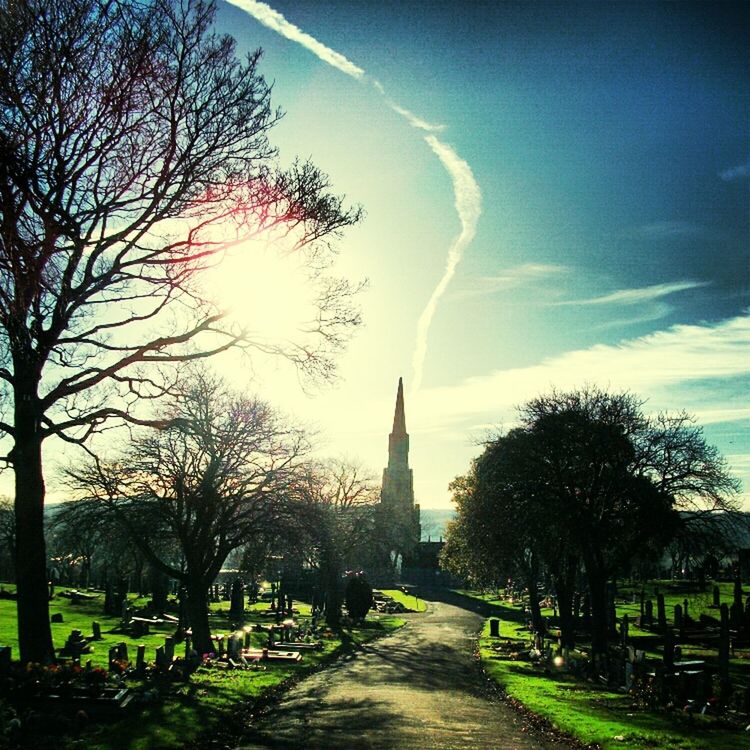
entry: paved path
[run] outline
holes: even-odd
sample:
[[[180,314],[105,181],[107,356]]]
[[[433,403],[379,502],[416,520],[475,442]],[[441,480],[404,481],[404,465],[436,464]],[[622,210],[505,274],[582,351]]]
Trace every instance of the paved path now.
[[[408,615],[409,623],[395,634],[365,646],[361,651],[302,681],[268,712],[258,717],[240,746],[245,750],[268,748],[347,749],[418,750],[422,748],[524,750],[547,748],[551,745],[522,732],[522,719],[511,709],[487,695],[483,679],[471,656],[473,640],[482,622],[480,615],[443,602],[430,602],[428,613]]]

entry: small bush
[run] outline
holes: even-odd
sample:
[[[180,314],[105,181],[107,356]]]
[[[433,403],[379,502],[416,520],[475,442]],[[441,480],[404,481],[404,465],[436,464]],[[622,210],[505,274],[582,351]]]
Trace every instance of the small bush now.
[[[366,579],[360,574],[350,577],[346,587],[345,596],[345,601],[348,614],[354,620],[363,620],[372,606],[373,600],[372,587]]]

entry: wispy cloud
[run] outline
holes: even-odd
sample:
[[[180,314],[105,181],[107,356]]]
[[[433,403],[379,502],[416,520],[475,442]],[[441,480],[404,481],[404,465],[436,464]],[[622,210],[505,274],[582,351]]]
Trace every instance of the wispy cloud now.
[[[413,371],[412,390],[417,391],[421,386],[426,353],[428,332],[439,301],[445,292],[463,255],[465,249],[475,235],[477,222],[481,213],[481,193],[468,164],[458,156],[452,148],[431,135],[425,138],[448,172],[452,180],[456,208],[461,224],[461,232],[449,248],[445,269],[418,321],[416,342],[412,363]]]
[[[383,97],[387,106],[404,118],[411,127],[430,133],[423,138],[449,174],[453,188],[455,205],[461,224],[461,232],[449,248],[444,272],[428,301],[418,321],[414,355],[412,363],[413,369],[412,389],[416,391],[421,386],[429,329],[439,302],[453,277],[466,247],[474,237],[478,220],[481,213],[481,191],[467,162],[460,158],[452,147],[436,138],[434,133],[443,130],[444,126],[431,123],[389,99],[382,84],[375,79],[369,79],[373,86]],[[355,79],[361,80],[365,79],[365,71],[337,52],[328,47],[290,22],[281,14],[265,3],[254,0],[227,0],[251,15],[259,22],[290,40],[303,46],[323,61]]]
[[[564,265],[528,263],[505,269],[495,275],[475,277],[466,280],[469,285],[452,293],[452,297],[463,298],[489,296],[498,292],[540,282],[553,277],[558,277],[568,273],[570,269]]]
[[[728,182],[742,179],[750,177],[750,158],[743,163],[723,170],[719,173],[719,177],[723,180]]]
[[[646,239],[653,239],[657,240],[662,239],[696,237],[701,237],[709,234],[709,230],[704,226],[687,221],[679,220],[661,220],[637,226],[626,232],[626,235]]]
[[[747,402],[747,385],[750,374],[750,316],[744,315],[713,325],[677,325],[647,336],[624,341],[617,345],[599,345],[549,358],[533,366],[501,370],[470,378],[450,387],[425,388],[411,397],[409,407],[413,444],[418,444],[420,432],[434,431],[443,442],[432,445],[433,454],[443,456],[440,472],[432,466],[431,489],[438,498],[451,478],[466,471],[470,458],[480,451],[475,442],[486,434],[486,425],[512,427],[517,419],[516,406],[552,389],[569,390],[593,383],[614,392],[628,390],[647,400],[644,408],[646,412],[686,410],[696,416],[700,424],[715,430],[730,422],[745,434],[750,423],[750,406]],[[744,481],[746,504],[750,510],[750,467],[744,441],[740,441],[729,460],[731,469]]]
[[[250,14],[262,24],[286,38],[303,46],[324,62],[346,74],[356,79],[363,79],[365,71],[350,61],[343,55],[331,49],[287,20],[284,16],[265,3],[254,0],[226,0],[230,3]]]
[[[570,300],[560,301],[552,304],[559,306],[620,305],[635,305],[653,301],[680,292],[707,286],[709,282],[701,282],[687,280],[650,285],[642,287],[617,290],[607,294],[580,300]]]
[[[515,406],[551,388],[569,389],[592,383],[613,389],[628,389],[651,400],[648,406],[654,409],[676,409],[685,407],[707,417],[706,421],[717,419],[725,422],[728,411],[737,419],[750,419],[750,406],[745,405],[746,387],[745,376],[750,375],[750,315],[742,315],[714,325],[678,325],[646,336],[624,341],[616,345],[599,345],[549,358],[534,366],[495,371],[489,374],[470,378],[452,387],[426,389],[412,399],[411,411],[414,424],[452,424],[465,420],[475,424],[479,416],[498,421],[512,419]],[[711,387],[690,392],[687,385],[720,380],[732,388]]]
[[[668,316],[675,310],[674,306],[668,303],[656,301],[639,308],[630,316],[604,321],[594,326],[594,330],[610,330],[659,320]]]

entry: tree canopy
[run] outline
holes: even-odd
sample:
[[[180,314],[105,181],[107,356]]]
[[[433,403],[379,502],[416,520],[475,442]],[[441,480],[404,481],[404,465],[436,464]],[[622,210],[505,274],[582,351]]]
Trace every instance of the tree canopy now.
[[[580,561],[585,572],[593,619],[592,643],[596,654],[605,654],[607,641],[607,582],[650,544],[663,550],[681,523],[680,508],[734,509],[738,485],[715,448],[706,444],[699,427],[687,414],[646,416],[638,399],[629,393],[612,394],[593,388],[539,397],[520,408],[520,426],[489,441],[466,477],[453,484],[459,518],[450,529],[445,561],[456,571],[469,570],[478,578],[486,571],[518,572],[530,591],[533,609],[539,565],[543,564],[553,580],[558,595],[563,631],[571,631],[572,590]]]

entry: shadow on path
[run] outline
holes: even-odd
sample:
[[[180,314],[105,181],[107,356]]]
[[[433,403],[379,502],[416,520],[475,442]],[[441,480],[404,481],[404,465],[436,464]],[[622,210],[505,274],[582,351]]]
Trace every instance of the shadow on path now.
[[[510,621],[523,622],[527,619],[522,611],[497,603],[491,603],[460,594],[445,588],[419,588],[411,591],[421,598],[426,601],[440,602],[481,615],[483,618],[494,617]]]
[[[267,711],[251,719],[242,739],[243,750],[270,748],[298,748],[334,750],[349,748],[405,749],[438,748],[452,750],[536,750],[551,746],[535,738],[523,725],[522,718],[486,691],[487,683],[472,656],[474,642],[486,613],[501,609],[445,591],[425,591],[420,593],[430,604],[427,612],[407,616],[407,625],[389,637],[367,644],[335,665],[304,680]]]

